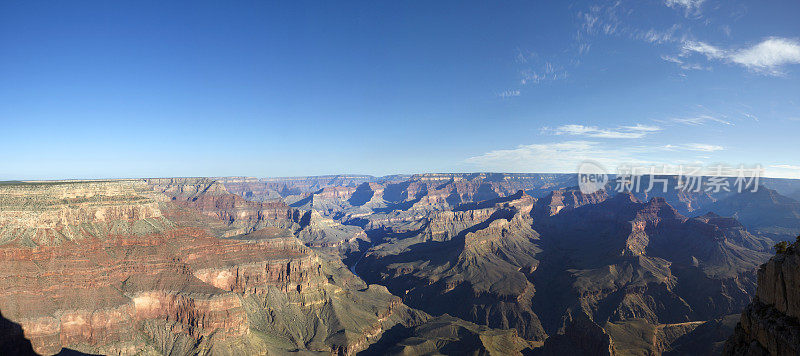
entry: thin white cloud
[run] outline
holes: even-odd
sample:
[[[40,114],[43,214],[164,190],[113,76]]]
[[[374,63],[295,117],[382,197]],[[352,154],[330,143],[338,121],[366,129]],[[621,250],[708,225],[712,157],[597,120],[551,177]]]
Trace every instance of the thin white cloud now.
[[[506,90],[498,94],[498,96],[504,99],[512,97],[516,97],[521,95],[520,90]]]
[[[731,35],[731,27],[728,25],[724,25],[720,27],[721,31],[728,37],[732,36]]]
[[[774,168],[781,169],[800,170],[800,165],[792,165],[784,164],[781,164],[777,165],[772,165],[768,167]]]
[[[583,29],[590,33],[595,33],[595,26],[599,20],[599,16],[597,13],[596,9],[599,9],[599,7],[592,7],[592,11],[588,13],[579,12],[578,16],[583,19]]]
[[[577,44],[579,54],[583,54],[588,52],[590,50],[591,46],[591,43],[579,42],[578,45]]]
[[[717,145],[706,144],[696,143],[691,143],[687,144],[673,145],[668,145],[661,147],[665,150],[672,151],[687,151],[710,152],[714,152],[724,150],[724,147]]]
[[[465,159],[464,163],[481,170],[515,172],[574,172],[583,161],[590,160],[599,163],[612,173],[621,167],[657,167],[665,172],[677,172],[679,165],[690,164],[700,166],[710,164],[710,153],[723,150],[723,147],[709,144],[695,143],[662,146],[636,145],[625,145],[617,142],[582,140],[570,140],[568,141],[520,145],[515,148],[495,150]],[[698,157],[688,158],[699,153]]]
[[[705,0],[665,0],[665,4],[669,7],[675,9],[681,9],[685,10],[686,16],[693,15],[699,15],[701,7]]]
[[[689,28],[677,23],[665,29],[651,28],[647,30],[627,25],[634,12],[630,4],[614,1],[604,5],[595,5],[577,13],[580,27],[576,37],[578,54],[585,54],[591,46],[591,38],[600,35],[623,37],[646,42],[655,45],[678,44],[680,52],[679,56],[661,56],[666,61],[673,62],[685,70],[709,70],[710,66],[688,58],[693,54],[703,55],[708,61],[719,61],[741,66],[755,72],[770,75],[782,75],[784,66],[800,63],[800,42],[795,39],[771,37],[753,45],[739,48],[724,48],[702,41],[693,40]],[[664,0],[664,4],[674,9],[685,10],[687,17],[691,15],[699,16],[706,0]],[[731,27],[723,24],[719,29],[730,38]]]
[[[764,175],[769,177],[782,178],[800,179],[800,166],[796,165],[782,164],[775,165],[771,165],[765,170]]]
[[[535,54],[531,52],[527,51],[523,51],[521,48],[517,47],[516,50],[515,60],[517,63],[524,64],[528,62],[528,58],[535,56]]]
[[[660,127],[651,125],[645,125],[637,123],[636,125],[632,126],[622,126],[623,129],[636,131],[647,132],[655,132],[663,130]]]
[[[698,126],[705,125],[710,123],[714,123],[733,126],[733,123],[720,118],[709,115],[701,115],[699,116],[683,118],[673,118],[671,121],[678,123],[683,124],[694,126]]]
[[[651,43],[662,43],[672,41],[679,38],[683,39],[683,36],[678,36],[678,32],[681,28],[681,24],[673,24],[669,28],[662,30],[652,28],[648,30],[644,30],[627,25],[628,21],[633,18],[635,13],[633,8],[621,1],[616,1],[603,5],[594,5],[589,7],[587,11],[578,11],[577,16],[580,26],[577,38],[579,45],[579,49],[586,47],[588,38],[598,35],[631,37],[631,39],[642,40]]]
[[[704,42],[688,41],[684,43],[682,49],[684,55],[689,52],[694,52],[699,53],[705,55],[709,59],[719,59],[725,57],[725,51],[716,47],[711,45]]]
[[[596,5],[591,6],[587,12],[578,11],[578,18],[583,21],[581,26],[584,31],[589,34],[595,34],[602,33],[606,35],[610,35],[615,34],[621,25],[618,12],[621,10],[621,1],[617,1],[607,6]]]
[[[634,126],[623,126],[613,129],[604,129],[594,126],[588,126],[576,124],[561,125],[553,130],[545,128],[543,132],[551,132],[556,135],[564,135],[583,136],[595,138],[624,139],[633,139],[642,138],[651,133],[661,131],[661,127],[638,124]]]
[[[790,39],[784,38],[772,37],[750,47],[732,50],[723,49],[704,42],[692,41],[685,41],[682,47],[681,57],[686,57],[692,53],[702,54],[710,60],[722,60],[739,65],[743,66],[754,71],[774,75],[778,75],[782,74],[782,68],[787,65],[800,63],[800,42]]]
[[[465,163],[487,170],[515,172],[574,172],[582,161],[591,160],[598,162],[610,170],[621,164],[649,164],[654,162],[638,159],[633,155],[631,150],[604,147],[601,143],[589,141],[566,141],[564,142],[522,145],[512,149],[490,151],[484,154],[466,159]]]
[[[548,61],[545,61],[540,68],[536,70],[529,68],[521,71],[520,85],[536,84],[539,84],[546,81],[554,81],[566,78],[568,74],[566,70]]]
[[[688,32],[683,24],[675,23],[665,29],[653,28],[645,29],[630,25],[638,19],[636,2],[610,1],[600,5],[594,5],[586,9],[577,12],[577,19],[579,27],[575,37],[576,42],[575,47],[580,56],[590,50],[592,37],[601,36],[627,38],[655,45],[661,45],[667,43],[680,43],[688,39]],[[693,12],[700,6],[690,5]],[[675,6],[679,6],[682,1],[678,1]]]
[[[661,56],[662,60],[670,62],[681,65],[685,64],[684,63],[684,61],[674,56],[663,55]]]
[[[616,1],[607,5],[595,5],[591,6],[585,11],[577,11],[577,19],[580,24],[579,29],[576,35],[576,45],[578,53],[581,55],[588,52],[591,47],[590,38],[599,34],[610,35],[615,35],[625,30],[620,17],[622,10],[621,1]]]
[[[521,92],[519,88],[529,85],[536,85],[548,82],[552,82],[564,79],[568,77],[567,71],[562,67],[550,61],[543,61],[535,53],[517,48],[514,59],[517,64],[521,66],[519,73],[519,80],[515,86],[516,88],[509,89],[496,94],[498,96],[504,99],[520,96]]]
[[[655,44],[659,44],[678,40],[683,36],[677,36],[677,31],[682,27],[678,24],[674,24],[669,28],[665,30],[657,30],[652,28],[646,31],[637,30],[633,31],[632,37],[635,39],[642,40],[649,43]]]
[[[709,69],[701,65],[694,63],[688,63],[680,58],[674,56],[662,55],[661,58],[665,61],[677,64],[684,70],[706,70]]]
[[[603,35],[615,37],[625,37],[646,42],[655,45],[678,44],[679,56],[661,56],[664,60],[675,63],[685,70],[710,70],[710,66],[687,58],[693,54],[700,54],[710,61],[719,61],[741,66],[755,72],[770,75],[782,75],[784,66],[800,63],[800,42],[794,39],[775,37],[768,38],[754,45],[738,48],[724,48],[702,41],[692,39],[691,30],[686,24],[676,23],[667,28],[660,29],[656,28],[645,29],[633,27],[628,23],[635,15],[635,7],[631,2],[611,1],[601,5],[595,5],[577,12],[579,27],[576,37],[575,49],[579,55],[590,51],[592,37]],[[687,17],[691,15],[699,16],[703,7],[707,5],[705,0],[663,0],[664,4],[671,8],[685,11]],[[727,38],[731,36],[731,26],[723,25],[718,27]],[[541,73],[536,73],[528,79],[534,82],[541,80]],[[708,19],[704,25],[709,25]]]
[[[745,112],[743,112],[742,115],[746,118],[750,119],[754,121],[759,122],[760,120],[758,117],[752,114]]]

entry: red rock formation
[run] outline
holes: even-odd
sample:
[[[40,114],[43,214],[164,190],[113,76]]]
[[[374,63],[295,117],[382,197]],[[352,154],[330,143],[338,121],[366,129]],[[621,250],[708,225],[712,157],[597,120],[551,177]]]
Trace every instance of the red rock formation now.
[[[5,317],[20,325],[35,351],[42,354],[56,354],[64,347],[77,347],[93,353],[129,354],[161,345],[190,348],[213,339],[209,347],[231,341],[232,345],[244,345],[249,338],[250,320],[242,298],[275,298],[277,292],[284,298],[299,299],[299,305],[342,303],[329,301],[335,290],[342,290],[342,285],[330,285],[330,275],[322,273],[324,262],[292,236],[277,236],[260,227],[266,226],[293,227],[299,219],[298,212],[281,203],[251,203],[228,193],[218,184],[201,180],[156,180],[152,181],[112,182],[108,191],[92,182],[88,188],[82,183],[56,189],[35,186],[15,187],[9,191],[0,190],[0,233],[0,309]],[[365,346],[351,339],[324,338],[326,343],[313,347],[356,351]],[[378,321],[395,314],[392,305],[379,305],[373,307],[382,311],[372,316]],[[59,235],[68,227],[72,232],[68,238],[33,239],[29,236]],[[28,196],[38,199],[39,205],[26,205],[18,198]],[[232,236],[242,232],[253,232],[241,239],[221,239],[217,236]],[[81,201],[63,200],[64,192],[82,196]],[[363,330],[367,334],[381,333],[382,324]],[[54,210],[61,216],[55,224],[49,223]],[[96,226],[127,226],[102,230]],[[17,234],[20,229],[35,233]],[[195,340],[188,343],[177,340]]]

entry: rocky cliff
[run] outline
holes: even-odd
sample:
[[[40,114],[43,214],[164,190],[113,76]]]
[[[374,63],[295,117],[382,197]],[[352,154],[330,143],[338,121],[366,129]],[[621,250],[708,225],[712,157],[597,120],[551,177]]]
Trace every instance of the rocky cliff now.
[[[167,199],[149,190],[145,182],[141,180],[128,181],[86,182],[50,182],[7,184],[0,186],[0,205],[2,209],[0,216],[0,244],[12,243],[30,247],[42,245],[57,245],[64,242],[93,238],[104,239],[114,235],[125,234],[141,235],[161,232],[171,227],[170,222],[162,216],[158,203]]]
[[[800,299],[800,243],[795,243],[784,250],[779,252],[758,270],[758,288],[754,299],[742,312],[740,321],[724,348],[723,355],[795,355],[800,354]]]
[[[221,186],[207,180],[174,180],[127,181],[5,185],[0,188],[0,242],[0,308],[4,317],[21,327],[37,354],[56,354],[64,347],[89,353],[131,354],[143,351],[168,354],[235,354],[300,349],[349,355],[364,348],[395,324],[412,325],[428,317],[410,309],[381,287],[365,285],[339,262],[316,254],[291,235],[276,234],[270,228],[291,229],[298,225],[294,210],[284,205],[251,203],[229,193]]]
[[[405,303],[435,315],[448,314],[494,328],[515,328],[521,337],[540,342],[545,336],[537,315],[533,311],[530,301],[535,289],[529,278],[538,265],[536,240],[539,236],[531,227],[531,211],[535,200],[520,192],[509,199],[490,200],[482,204],[466,206],[457,210],[431,213],[420,223],[404,228],[401,223],[392,224],[393,232],[382,237],[382,242],[368,251],[356,269],[366,280],[386,285],[394,294],[403,296]],[[451,303],[458,299],[462,303]]]

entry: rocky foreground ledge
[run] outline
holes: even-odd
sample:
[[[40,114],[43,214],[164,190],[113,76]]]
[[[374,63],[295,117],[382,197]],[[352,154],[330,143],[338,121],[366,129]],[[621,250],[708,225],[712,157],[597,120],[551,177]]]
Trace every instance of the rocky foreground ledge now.
[[[778,253],[758,270],[758,286],[756,296],[743,312],[739,323],[736,327],[734,334],[727,342],[722,355],[796,355],[800,354],[800,290],[800,241],[786,248],[778,248]]]

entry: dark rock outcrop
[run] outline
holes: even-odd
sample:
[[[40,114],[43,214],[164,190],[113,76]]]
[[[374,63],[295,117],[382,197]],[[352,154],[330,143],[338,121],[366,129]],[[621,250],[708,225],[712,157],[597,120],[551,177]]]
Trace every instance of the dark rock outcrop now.
[[[741,319],[732,336],[725,345],[723,355],[796,355],[800,354],[800,299],[800,243],[795,243],[785,251],[781,251],[758,270],[758,287],[756,295],[751,304],[742,312]]]
[[[385,285],[395,294],[403,296],[405,303],[434,315],[449,314],[469,321],[496,328],[515,328],[522,337],[531,340],[543,340],[545,335],[540,322],[530,302],[535,290],[529,278],[538,265],[536,240],[539,234],[531,228],[534,199],[520,192],[513,200],[491,200],[493,204],[479,204],[465,210],[437,212],[429,214],[416,229],[412,228],[400,233],[389,233],[381,238],[383,242],[370,249],[355,270],[368,281]]]
[[[570,355],[616,355],[617,353],[612,339],[604,329],[595,323],[585,314],[580,312],[573,316],[570,316],[566,323],[564,332],[550,337],[545,342],[543,346],[535,349],[533,355],[551,356]]]

